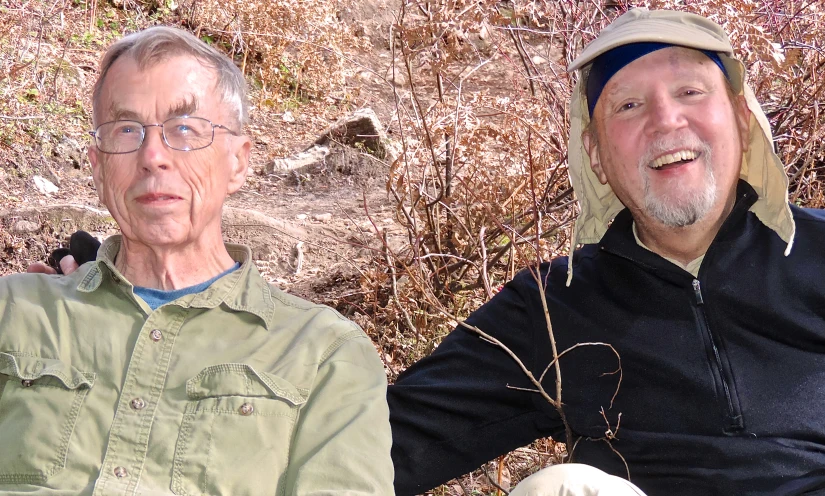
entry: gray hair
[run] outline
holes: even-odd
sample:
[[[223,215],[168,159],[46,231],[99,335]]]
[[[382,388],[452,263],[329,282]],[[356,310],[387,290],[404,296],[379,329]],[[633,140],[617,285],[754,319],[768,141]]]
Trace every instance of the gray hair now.
[[[155,26],[123,37],[108,48],[101,62],[100,75],[95,84],[93,93],[94,117],[97,122],[99,107],[99,98],[107,73],[116,60],[125,55],[131,56],[142,70],[177,55],[186,55],[196,58],[215,71],[217,78],[217,86],[222,93],[221,98],[237,114],[237,122],[241,127],[248,122],[248,103],[246,85],[243,75],[234,62],[225,55],[188,32],[183,30],[166,26]]]

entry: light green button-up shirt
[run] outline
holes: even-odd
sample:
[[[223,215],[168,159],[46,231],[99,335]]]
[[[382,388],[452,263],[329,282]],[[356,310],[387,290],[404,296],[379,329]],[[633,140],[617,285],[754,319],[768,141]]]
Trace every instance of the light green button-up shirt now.
[[[228,253],[243,266],[215,282],[203,292],[183,297],[152,312],[112,264],[121,244],[118,236],[104,242],[96,262],[86,264],[70,276],[16,275],[0,278],[0,493],[52,495],[349,495],[392,495],[391,438],[383,367],[369,339],[358,327],[331,309],[290,296],[264,282],[254,266],[248,248],[227,244]]]

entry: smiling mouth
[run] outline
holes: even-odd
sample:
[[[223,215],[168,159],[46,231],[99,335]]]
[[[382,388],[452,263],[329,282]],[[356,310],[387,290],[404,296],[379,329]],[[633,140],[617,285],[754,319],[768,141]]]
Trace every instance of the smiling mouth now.
[[[691,162],[700,156],[700,153],[690,150],[681,150],[661,156],[654,160],[650,165],[650,167],[656,170],[664,170],[682,165]]]

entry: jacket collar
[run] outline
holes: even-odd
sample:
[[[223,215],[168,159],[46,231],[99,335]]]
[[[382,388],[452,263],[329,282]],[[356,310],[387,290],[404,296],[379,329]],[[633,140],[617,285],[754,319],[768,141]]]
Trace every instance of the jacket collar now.
[[[598,244],[600,250],[632,261],[649,270],[658,271],[675,271],[681,274],[686,273],[659,255],[639,245],[636,241],[632,231],[633,219],[630,211],[625,207],[616,217]],[[711,246],[734,235],[736,228],[744,218],[748,211],[757,200],[759,196],[751,185],[740,179],[737,185],[736,198],[733,208],[712,242]]]
[[[245,246],[226,243],[225,247],[234,261],[241,263],[241,268],[221,278],[202,292],[179,299],[176,304],[186,308],[213,308],[223,304],[232,310],[250,313],[259,317],[269,329],[273,321],[275,309],[270,286],[262,277],[252,261],[251,250]],[[131,289],[133,287],[117,269],[114,262],[121,246],[121,235],[115,235],[106,239],[101,246],[96,260],[78,284],[77,290],[89,293],[99,289],[107,276],[117,283],[123,283]]]

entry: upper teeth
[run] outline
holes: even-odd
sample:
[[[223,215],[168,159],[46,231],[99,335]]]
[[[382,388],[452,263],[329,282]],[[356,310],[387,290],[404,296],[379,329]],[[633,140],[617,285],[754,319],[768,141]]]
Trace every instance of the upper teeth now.
[[[692,151],[688,150],[683,150],[668,154],[660,157],[653,161],[653,168],[659,168],[665,165],[685,160],[692,160],[696,158],[696,153]]]

